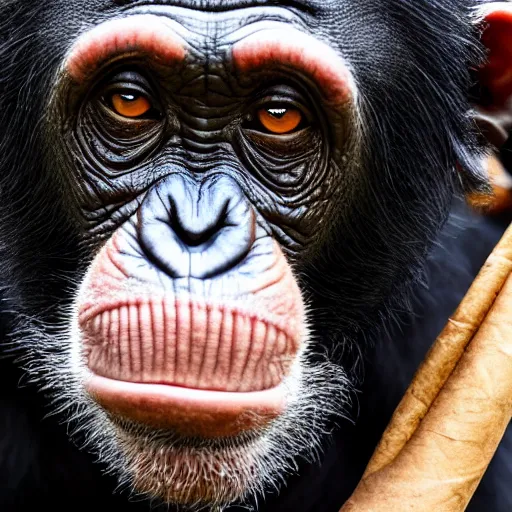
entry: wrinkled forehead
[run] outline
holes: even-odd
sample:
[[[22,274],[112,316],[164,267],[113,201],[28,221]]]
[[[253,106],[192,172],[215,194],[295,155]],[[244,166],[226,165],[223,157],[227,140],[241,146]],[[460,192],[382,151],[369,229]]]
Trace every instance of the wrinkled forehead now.
[[[211,9],[194,7],[200,2],[184,2],[144,3],[132,1],[123,3],[123,7],[106,11],[102,23],[114,17],[121,17],[152,14],[159,17],[169,25],[186,43],[191,49],[195,49],[200,55],[211,56],[218,55],[226,47],[256,31],[268,28],[296,27],[305,31],[310,31],[310,27],[314,20],[316,14],[308,9],[298,9],[297,7],[281,6],[277,2],[272,5],[258,5],[265,2],[209,2]]]
[[[181,25],[190,43],[203,48],[209,53],[214,53],[218,46],[242,35],[244,31],[256,30],[260,23],[279,23],[299,27],[329,41],[339,41],[341,35],[337,27],[348,19],[353,27],[359,16],[353,16],[362,6],[373,2],[369,0],[312,0],[178,0],[90,0],[79,10],[68,5],[74,3],[63,0],[51,0],[60,11],[70,14],[63,19],[74,19],[76,23],[74,35],[79,35],[86,29],[117,16],[149,13],[166,17]],[[376,14],[380,10],[375,8]],[[383,13],[381,8],[379,16]]]
[[[291,27],[309,31],[308,18],[291,9],[277,6],[253,7],[248,7],[232,10],[223,10],[218,12],[208,11],[201,11],[189,8],[166,5],[153,5],[149,6],[135,6],[126,11],[126,15],[152,14],[173,25],[174,30],[184,39],[189,47],[196,50],[199,56],[203,55],[212,58],[221,55],[228,48],[242,39],[255,32],[271,28],[280,29]]]

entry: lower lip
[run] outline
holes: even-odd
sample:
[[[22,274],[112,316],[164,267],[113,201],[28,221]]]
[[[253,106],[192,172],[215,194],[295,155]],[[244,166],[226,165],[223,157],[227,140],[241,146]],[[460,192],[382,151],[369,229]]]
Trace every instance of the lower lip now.
[[[187,437],[216,438],[237,436],[245,432],[254,431],[265,427],[273,420],[282,414],[286,404],[286,390],[283,384],[271,389],[256,392],[238,393],[199,390],[166,385],[133,383],[110,379],[93,374],[85,383],[86,390],[96,402],[113,415],[158,429],[170,430]]]

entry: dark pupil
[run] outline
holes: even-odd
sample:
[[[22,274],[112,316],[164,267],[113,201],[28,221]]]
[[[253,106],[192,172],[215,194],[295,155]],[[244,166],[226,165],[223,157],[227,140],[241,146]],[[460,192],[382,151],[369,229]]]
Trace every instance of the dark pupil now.
[[[268,109],[268,112],[269,114],[277,119],[281,119],[286,115],[287,111],[287,109],[285,108],[271,108],[273,109]]]

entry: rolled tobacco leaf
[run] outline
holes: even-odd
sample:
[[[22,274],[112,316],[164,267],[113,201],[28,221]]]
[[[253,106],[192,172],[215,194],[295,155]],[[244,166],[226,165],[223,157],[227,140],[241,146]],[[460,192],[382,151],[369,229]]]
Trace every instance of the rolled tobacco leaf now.
[[[462,302],[434,343],[393,416],[356,490],[341,512],[394,511],[460,512],[465,510],[493,456],[512,417],[512,227],[510,227],[487,261]]]

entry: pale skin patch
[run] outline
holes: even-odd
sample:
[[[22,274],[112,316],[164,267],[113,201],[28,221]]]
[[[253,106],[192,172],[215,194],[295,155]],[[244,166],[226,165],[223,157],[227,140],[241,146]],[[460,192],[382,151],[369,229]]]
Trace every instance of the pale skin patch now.
[[[257,32],[251,35],[234,45],[232,52],[233,61],[238,71],[243,72],[255,71],[278,65],[283,65],[302,71],[319,85],[327,101],[342,105],[354,103],[356,94],[356,87],[351,73],[347,65],[338,53],[332,48],[315,38],[296,29],[279,30],[274,29]]]
[[[183,62],[186,56],[186,42],[160,17],[152,15],[137,15],[105,22],[82,35],[73,46],[65,62],[64,67],[72,79],[78,82],[82,82],[104,62],[121,55],[139,52],[150,55],[152,59],[166,65],[171,65]]]

